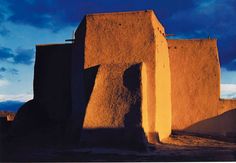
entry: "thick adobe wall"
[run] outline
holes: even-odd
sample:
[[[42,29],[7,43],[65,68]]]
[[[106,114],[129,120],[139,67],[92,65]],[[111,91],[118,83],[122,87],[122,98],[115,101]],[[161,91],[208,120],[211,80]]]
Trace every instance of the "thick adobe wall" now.
[[[155,129],[159,134],[159,139],[161,140],[169,136],[171,132],[171,120],[172,122],[171,116],[172,118],[171,108],[172,104],[171,103],[171,78],[170,80],[171,75],[169,58],[168,48],[167,41],[165,37],[165,35],[164,28],[160,25],[158,21],[155,21],[156,18],[154,14],[153,17],[153,24],[155,32],[156,47],[155,64],[155,74],[156,90],[155,89],[156,96],[156,116]]]
[[[57,44],[53,45],[40,45],[36,46],[36,58],[34,72],[34,100],[38,101],[47,113],[49,118],[53,121],[66,121],[70,113],[71,103],[71,97],[70,86],[71,86],[70,82],[71,68],[71,64],[72,44]]]
[[[98,14],[89,15],[85,17],[85,29],[84,64],[85,69],[97,66],[117,64],[131,64],[144,63],[146,72],[147,84],[146,104],[147,114],[147,128],[144,133],[148,133],[148,138],[149,142],[155,142],[156,134],[163,131],[156,129],[156,108],[159,107],[162,109],[161,105],[157,106],[156,103],[156,65],[156,58],[162,57],[159,52],[162,47],[167,49],[167,46],[161,46],[157,45],[157,41],[160,37],[164,38],[164,29],[158,21],[153,11],[140,11],[136,12],[124,12],[120,13]],[[157,36],[155,29],[158,28],[161,35]],[[77,30],[76,35],[76,43],[78,38],[81,38]],[[169,78],[163,77],[163,81],[169,82]],[[164,134],[165,138],[169,134]],[[171,128],[167,129],[169,133]],[[168,117],[165,121],[169,121]],[[161,84],[157,85],[161,87]]]
[[[85,128],[110,128],[123,127],[130,124],[125,124],[124,117],[130,110],[132,105],[136,106],[132,110],[139,110],[141,107],[141,64],[131,65],[127,64],[115,64],[113,65],[103,65],[96,67],[86,69],[85,78],[85,87],[89,87],[91,80],[95,80],[93,86],[92,91],[86,93],[88,97],[88,101],[85,118],[84,125]],[[95,68],[97,72],[95,78],[92,77],[91,72]],[[137,114],[139,122],[138,121],[137,126],[141,121],[141,115]],[[90,90],[87,88],[86,92]]]
[[[218,114],[218,105],[220,94],[220,66],[218,56],[217,44],[215,39],[203,39],[199,40],[168,40],[169,53],[170,59],[171,76],[172,102],[172,128],[175,130],[183,130],[196,123],[215,116]]]
[[[85,77],[86,99],[88,99],[81,140],[81,144],[92,145],[102,145],[108,146],[117,145],[119,146],[144,145],[146,141],[144,129],[142,115],[144,110],[142,110],[142,84],[143,86],[142,77],[142,64],[118,64],[106,65],[104,64],[99,66],[86,69],[85,72]]]
[[[93,14],[85,16],[86,26],[85,45],[84,68],[87,68],[99,65],[100,64],[106,64],[129,63],[136,63],[147,62],[154,63],[155,54],[155,38],[154,31],[152,23],[152,15],[155,14],[151,11],[141,11],[139,12],[127,12],[100,14]],[[80,37],[76,30],[76,38]]]
[[[80,137],[80,131],[82,130],[85,113],[86,108],[85,103],[85,98],[84,77],[84,60],[85,40],[85,34],[86,30],[85,19],[83,19],[78,28],[77,33],[78,36],[73,44],[71,60],[71,84],[71,113],[69,119],[68,117],[67,133],[70,137],[71,136],[70,140],[74,145],[74,143],[79,141]]]
[[[187,128],[186,131],[205,135],[209,135],[230,141],[230,140],[235,141],[236,135],[236,125],[235,127],[236,119],[236,100],[234,99],[221,99],[220,98],[219,103],[217,110],[218,112],[216,116],[210,118],[199,122]]]

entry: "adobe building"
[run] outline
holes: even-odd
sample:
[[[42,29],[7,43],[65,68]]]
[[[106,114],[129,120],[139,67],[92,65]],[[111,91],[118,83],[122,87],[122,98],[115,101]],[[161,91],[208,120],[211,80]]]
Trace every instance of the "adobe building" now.
[[[87,15],[76,30],[74,43],[68,44],[37,45],[34,78],[34,99],[23,106],[17,114],[13,127],[12,134],[24,135],[23,131],[37,130],[38,125],[40,129],[50,127],[51,138],[60,133],[64,138],[73,142],[77,140],[82,145],[88,146],[96,144],[103,145],[115,145],[126,144],[130,146],[148,143],[156,143],[165,139],[171,134],[171,130],[186,130],[194,124],[219,115],[236,107],[236,102],[232,100],[220,100],[220,68],[216,40],[166,40],[164,28],[155,16],[154,11],[147,11],[127,12]],[[190,132],[206,132],[202,127],[197,126]]]

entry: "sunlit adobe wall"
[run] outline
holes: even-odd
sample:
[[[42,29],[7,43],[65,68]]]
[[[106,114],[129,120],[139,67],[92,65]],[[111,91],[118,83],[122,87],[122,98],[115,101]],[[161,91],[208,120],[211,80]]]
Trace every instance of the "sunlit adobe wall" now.
[[[182,130],[193,125],[198,122],[215,116],[218,114],[218,103],[220,95],[220,66],[218,56],[217,44],[215,39],[194,39],[192,40],[168,40],[169,53],[170,59],[171,74],[172,104],[172,128],[175,130]]]
[[[159,22],[154,14],[152,16],[153,22],[152,20],[155,33],[156,52],[155,59],[155,83],[156,85],[155,90],[156,102],[155,125],[155,129],[158,134],[160,140],[162,140],[170,135],[171,131],[171,114],[172,116],[171,109],[171,89],[170,68],[169,57],[167,41],[165,37],[165,32],[164,28]]]

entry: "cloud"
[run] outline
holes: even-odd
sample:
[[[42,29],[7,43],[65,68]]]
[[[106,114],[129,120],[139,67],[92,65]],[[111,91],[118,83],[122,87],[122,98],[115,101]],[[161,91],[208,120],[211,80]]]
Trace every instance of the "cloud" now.
[[[4,67],[0,67],[0,72],[5,72],[6,70],[6,68]]]
[[[7,35],[11,32],[7,29],[5,28],[7,27],[1,26],[0,26],[0,35],[3,36],[9,36]]]
[[[232,60],[231,62],[224,66],[228,71],[235,71],[236,69],[236,59]],[[236,55],[236,50],[235,53]]]
[[[208,38],[209,35],[212,38],[218,38],[218,46],[221,66],[226,68],[228,70],[236,70],[235,62],[231,62],[236,58],[236,32],[235,28],[236,24],[236,0],[193,0],[193,5],[186,8],[178,11],[174,13],[169,17],[165,21],[165,27],[167,32],[172,33],[177,35],[171,38],[181,39],[182,38]]]
[[[10,68],[0,67],[0,73],[8,73],[7,72],[13,75],[18,75],[19,73],[19,71],[18,70],[14,68]],[[5,77],[1,74],[0,75],[0,79],[3,79]]]
[[[8,12],[6,6],[6,2],[2,1],[1,0],[0,7],[0,35],[2,36],[6,36],[8,35],[10,31],[3,25],[3,22],[6,21],[7,13]]]
[[[234,28],[236,25],[236,11],[234,5],[236,5],[234,0],[197,0],[199,1],[194,1],[194,7],[178,12],[172,15],[170,19],[171,23],[175,24],[174,26],[170,27],[170,29],[177,32],[178,33],[184,33],[187,35],[191,33],[198,37],[204,37],[202,36],[208,37],[209,33],[212,37],[217,36],[218,38],[222,37],[226,37],[232,35],[236,35],[236,32]]]
[[[3,61],[10,63],[19,64],[31,65],[33,63],[34,59],[34,50],[32,49],[25,49],[19,48],[15,50],[17,51],[13,52],[14,51],[9,48],[1,47],[0,47],[0,60]]]
[[[18,101],[25,102],[33,98],[33,95],[31,94],[0,94],[0,102],[5,101]]]
[[[230,71],[236,70],[235,62],[236,58],[236,35],[234,36],[235,35],[231,36],[226,39],[222,39],[218,41],[219,51],[220,60],[222,67],[223,67]]]
[[[197,36],[206,37],[210,34],[215,35],[222,35],[221,32],[229,34],[236,33],[233,26],[236,25],[235,16],[235,7],[236,5],[234,0],[180,0],[176,1],[164,0],[148,0],[150,1],[142,0],[137,1],[129,0],[124,1],[118,0],[113,0],[109,1],[105,0],[90,0],[84,1],[72,0],[68,1],[60,0],[46,0],[42,1],[36,0],[13,0],[9,1],[7,7],[10,12],[9,16],[7,20],[19,24],[25,24],[40,28],[47,28],[56,31],[67,26],[74,26],[78,25],[84,15],[91,13],[104,12],[126,11],[131,10],[137,10],[154,9],[163,22],[164,25],[166,25],[167,31],[173,32],[177,34],[183,32],[189,35],[189,33],[193,33]],[[227,27],[228,31],[224,31]]]
[[[9,85],[10,84],[9,81],[1,79],[0,80],[0,87],[4,87]]]
[[[18,75],[19,73],[19,71],[17,69],[13,68],[11,68],[10,70],[9,68],[9,72],[13,75]]]
[[[8,60],[14,57],[13,51],[11,49],[3,47],[0,47],[0,60]]]
[[[236,98],[236,84],[221,84],[221,98]]]
[[[129,0],[124,1],[118,0],[88,0],[84,1],[74,0],[67,1],[63,0],[46,0],[42,1],[38,0],[2,0],[4,3],[4,7],[0,3],[0,21],[8,21],[17,25],[26,25],[35,27],[39,29],[49,29],[54,32],[58,32],[63,28],[70,26],[74,27],[78,25],[84,15],[91,13],[104,12],[110,12],[134,10],[154,9],[157,15],[165,27],[167,32],[176,34],[176,38],[206,38],[209,36],[219,38],[218,44],[222,66],[226,67],[229,70],[234,70],[234,65],[231,61],[236,58],[235,51],[236,51],[235,47],[236,39],[236,31],[234,28],[236,25],[236,0],[180,0],[176,1],[168,0],[148,0],[150,1],[142,0],[137,1]],[[29,64],[33,62],[31,62],[30,56],[25,55],[23,56],[17,56],[17,62]],[[8,29],[0,29],[0,33],[6,34]],[[21,58],[28,58],[29,58],[28,62],[22,62]]]
[[[95,4],[92,2],[81,1],[73,0],[69,1],[57,0],[46,0],[42,1],[36,0],[29,1],[29,0],[12,0],[9,2],[8,8],[11,12],[11,14],[8,18],[8,20],[18,24],[25,24],[40,28],[45,28],[57,31],[61,28],[68,26],[72,24],[74,25],[79,23],[82,18],[83,14],[81,13],[85,13],[92,7],[88,5],[91,4]],[[93,5],[92,9],[96,8]]]
[[[232,84],[236,84],[236,71],[229,71],[225,68],[223,67],[221,67],[221,75],[220,73],[221,81],[222,85],[223,83]]]
[[[16,52],[18,54],[14,56],[14,63],[18,64],[22,64],[29,65],[33,63],[34,55],[33,56],[34,52],[33,49],[17,49]]]
[[[162,0],[148,0],[150,1],[142,0],[137,1],[131,0],[122,1],[120,0],[110,0],[112,1],[104,0],[88,0],[84,1],[74,0],[67,1],[63,0],[46,0],[42,1],[38,0],[13,0],[9,1],[5,0],[8,4],[7,7],[10,12],[8,19],[10,21],[19,24],[25,24],[40,28],[44,28],[51,29],[57,31],[62,28],[67,26],[74,25],[72,26],[78,25],[81,20],[85,15],[90,13],[107,12],[125,11],[136,10],[140,10],[153,9],[159,12],[162,17],[170,16],[172,13],[180,10],[187,7],[192,6],[192,0],[184,0],[172,1],[170,6],[170,1]]]

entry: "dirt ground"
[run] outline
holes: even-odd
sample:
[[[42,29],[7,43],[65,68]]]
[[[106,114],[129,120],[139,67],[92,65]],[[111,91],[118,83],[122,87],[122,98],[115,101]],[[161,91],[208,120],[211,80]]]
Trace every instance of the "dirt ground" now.
[[[17,146],[10,152],[3,152],[2,161],[63,161],[61,162],[70,161],[135,161],[236,161],[236,143],[223,141],[207,138],[200,137],[189,135],[176,135],[172,135],[172,136],[164,141],[164,143],[155,145],[149,145],[147,151],[136,151],[116,149],[96,148],[85,148],[81,149],[75,148],[37,148],[32,147],[28,148],[24,147],[24,148]]]

